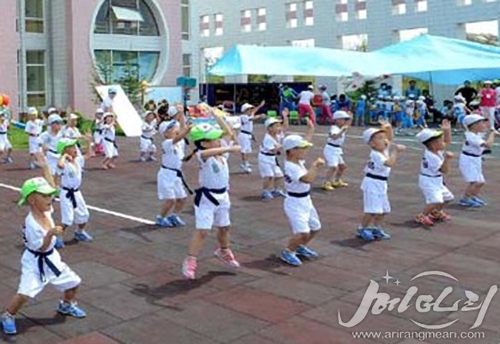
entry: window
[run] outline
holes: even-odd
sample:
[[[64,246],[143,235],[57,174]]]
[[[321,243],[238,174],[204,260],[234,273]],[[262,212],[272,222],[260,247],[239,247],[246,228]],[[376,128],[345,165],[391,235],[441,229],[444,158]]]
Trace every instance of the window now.
[[[458,5],[461,6],[467,6],[472,5],[472,0],[456,0],[458,1]]]
[[[190,15],[189,0],[182,0],[181,3],[181,18],[182,38],[184,40],[189,40],[190,38]]]
[[[244,10],[242,11],[241,12],[241,19],[240,21],[241,31],[247,33],[252,31],[252,24],[251,19],[252,15],[251,10]]]
[[[415,11],[418,12],[426,12],[428,8],[428,5],[427,0],[415,0]]]
[[[223,14],[219,14],[221,13],[215,15],[215,35],[218,36],[222,35],[223,33],[223,18],[224,18]]]
[[[355,4],[355,18],[359,20],[363,20],[367,19],[367,13],[366,4],[366,0],[357,0],[357,1]]]
[[[342,49],[346,50],[361,51],[366,51],[367,49],[367,44],[368,38],[367,34],[358,34],[354,35],[349,35],[341,36],[341,39]]]
[[[290,3],[286,4],[286,14],[287,28],[295,28],[298,26],[297,17],[297,3]]]
[[[305,26],[313,26],[314,24],[314,18],[313,1],[309,0],[304,2],[304,22]]]
[[[291,46],[296,47],[308,48],[316,46],[315,45],[315,39],[304,39],[302,40],[294,40],[290,41]]]
[[[347,0],[337,0],[336,9],[335,7],[336,15],[336,20],[340,22],[343,22],[348,21],[348,7]]]
[[[44,0],[25,0],[25,24],[26,32],[31,33],[44,33]]]
[[[414,28],[416,29],[400,30],[399,33],[399,41],[401,42],[405,41],[410,40],[418,36],[429,33],[427,28]]]
[[[392,14],[395,15],[402,15],[406,14],[406,0],[392,0]]]
[[[45,55],[45,51],[41,50],[28,50],[26,53],[26,79],[27,101],[28,106],[46,106],[46,74]]]
[[[101,77],[104,81],[108,81],[115,82],[131,74],[137,74],[137,77],[141,80],[151,81],[157,69],[160,53],[152,51],[151,52],[145,51],[96,50],[95,53],[98,70]]]
[[[94,33],[99,34],[112,34],[142,36],[160,36],[159,29],[152,11],[145,0],[105,0],[97,15]]]
[[[267,20],[266,18],[267,12],[266,8],[259,8],[257,11],[257,18],[258,30],[261,31],[265,31],[267,28]]]
[[[202,37],[209,37],[210,35],[210,19],[208,15],[205,15],[200,17],[200,32]]]
[[[183,54],[183,76],[188,77],[192,76],[191,75],[191,63],[192,55],[190,54]]]

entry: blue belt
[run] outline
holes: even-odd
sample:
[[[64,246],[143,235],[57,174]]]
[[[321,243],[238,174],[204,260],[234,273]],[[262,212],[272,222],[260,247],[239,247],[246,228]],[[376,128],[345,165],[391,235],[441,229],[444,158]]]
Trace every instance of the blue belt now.
[[[29,252],[33,254],[37,259],[38,267],[41,281],[44,282],[45,280],[45,274],[43,266],[44,262],[50,270],[58,277],[61,275],[61,271],[56,267],[48,257],[49,256],[54,252],[54,249],[50,250],[51,251],[44,252],[34,251],[27,248],[26,248]]]
[[[478,157],[478,158],[481,157],[481,155],[477,155],[472,153],[467,153],[469,152],[462,151],[462,154],[467,155],[465,156]]]
[[[304,198],[309,196],[310,194],[309,190],[308,192],[300,193],[296,193],[290,192],[286,193],[288,194],[288,196],[296,198]]]
[[[204,196],[212,203],[216,206],[220,205],[219,201],[212,195],[212,193],[217,194],[224,194],[227,190],[227,188],[217,189],[211,189],[203,187],[196,190],[195,191],[195,196],[194,203],[196,206],[200,206],[201,197]]]
[[[376,175],[369,173],[368,172],[365,176],[369,178],[383,181],[387,181],[388,179],[388,177]]]
[[[167,170],[170,170],[176,172],[178,178],[180,178],[184,186],[190,194],[193,194],[193,192],[188,185],[181,170],[167,167],[163,165],[160,167]]]
[[[63,187],[62,189],[66,191],[66,198],[67,198],[72,202],[73,208],[77,209],[77,204],[76,200],[75,193],[79,191],[79,189],[77,188],[69,188]]]

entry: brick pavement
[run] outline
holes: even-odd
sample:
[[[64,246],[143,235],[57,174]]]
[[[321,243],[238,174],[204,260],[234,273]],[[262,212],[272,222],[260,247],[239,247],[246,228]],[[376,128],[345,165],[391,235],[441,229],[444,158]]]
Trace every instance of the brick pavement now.
[[[422,209],[422,197],[417,186],[417,171],[420,159],[420,147],[413,142],[395,169],[390,182],[390,197],[394,211],[386,220],[394,239],[367,245],[352,237],[359,220],[362,203],[359,185],[368,150],[359,139],[348,138],[345,153],[349,169],[345,179],[352,184],[349,188],[326,193],[316,185],[313,199],[323,223],[323,231],[312,245],[322,256],[298,268],[287,267],[276,259],[289,234],[280,199],[264,204],[259,199],[261,183],[256,174],[249,176],[238,174],[238,156],[230,158],[233,172],[231,181],[232,217],[234,225],[233,246],[242,266],[240,271],[228,270],[210,256],[216,241],[209,239],[200,260],[198,280],[190,283],[181,279],[179,269],[193,227],[193,209],[187,206],[184,216],[189,225],[182,229],[165,229],[93,211],[89,229],[96,238],[93,244],[74,244],[67,233],[68,246],[62,251],[63,258],[83,279],[79,300],[89,315],[85,320],[66,319],[54,313],[58,295],[50,286],[35,300],[27,305],[18,316],[19,335],[14,338],[0,337],[3,341],[15,343],[44,343],[87,344],[138,343],[201,344],[222,343],[249,344],[422,343],[499,343],[500,299],[494,296],[481,327],[475,330],[485,332],[486,339],[441,340],[431,339],[424,341],[403,338],[381,339],[354,339],[351,331],[420,331],[410,319],[427,324],[440,324],[458,319],[447,331],[469,331],[479,312],[418,312],[413,305],[404,313],[386,310],[379,315],[369,314],[363,322],[351,329],[339,326],[338,311],[346,322],[356,311],[371,280],[380,283],[380,290],[402,298],[410,286],[418,286],[419,293],[437,296],[448,286],[455,287],[441,305],[450,306],[459,299],[465,300],[465,290],[474,291],[482,301],[489,288],[499,280],[500,196],[499,156],[488,158],[486,172],[488,183],[484,192],[491,205],[481,211],[467,211],[453,205],[450,210],[453,221],[430,230],[421,229],[411,223],[411,217]],[[137,139],[121,139],[118,169],[114,171],[98,171],[100,159],[90,160],[83,187],[85,198],[90,205],[153,221],[159,207],[156,197],[156,164],[137,164]],[[0,304],[5,304],[15,291],[19,278],[21,246],[20,226],[26,211],[15,206],[16,192],[0,187]],[[0,165],[0,183],[17,186],[38,172],[25,170],[25,152],[15,152],[15,165]],[[426,270],[440,270],[457,277],[459,283],[436,275],[410,282],[413,276]],[[463,186],[455,163],[448,182],[455,196],[459,197]],[[191,161],[185,168],[190,184],[196,185],[196,165]],[[321,154],[324,138],[316,135],[312,156]],[[394,277],[388,285],[382,278],[387,270]],[[262,137],[262,128],[257,126],[258,137]],[[402,285],[393,284],[397,277]],[[355,129],[349,134],[360,134]]]

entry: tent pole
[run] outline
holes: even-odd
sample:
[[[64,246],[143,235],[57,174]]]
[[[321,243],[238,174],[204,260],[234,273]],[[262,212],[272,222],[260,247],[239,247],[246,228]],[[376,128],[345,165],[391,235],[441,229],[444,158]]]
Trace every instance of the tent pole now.
[[[433,81],[432,76],[432,72],[429,72],[429,85],[430,83],[429,87],[430,95],[434,98]]]

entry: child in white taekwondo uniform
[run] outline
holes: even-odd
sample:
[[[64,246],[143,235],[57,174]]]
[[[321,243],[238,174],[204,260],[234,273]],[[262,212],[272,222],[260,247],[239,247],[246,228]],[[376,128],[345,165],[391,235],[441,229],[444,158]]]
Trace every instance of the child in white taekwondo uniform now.
[[[382,126],[379,128],[370,128],[364,131],[363,136],[363,141],[371,147],[370,157],[365,167],[365,176],[362,182],[361,188],[363,192],[364,214],[361,225],[358,229],[357,236],[368,242],[376,239],[389,240],[391,236],[382,229],[382,224],[385,214],[389,214],[391,209],[388,197],[388,187],[387,182],[392,168],[396,163],[398,155],[407,148],[402,145],[396,145],[390,152],[390,147],[393,137],[393,132],[390,123],[384,121],[380,121]]]
[[[102,135],[104,130],[103,124],[103,117],[104,113],[103,109],[99,108],[97,109],[96,109],[94,121],[92,127],[94,143],[95,150],[95,154],[102,154],[104,153],[104,149],[102,141],[103,141]]]
[[[76,149],[78,156],[82,157],[81,146],[78,140],[82,139],[83,137],[79,130],[77,126],[78,122],[78,115],[71,113],[68,117],[66,127],[65,125],[62,129],[62,134],[63,138],[74,139],[72,140],[77,140]],[[82,168],[83,168],[85,163],[85,159],[81,159],[82,164]],[[91,146],[89,146],[90,151],[91,150]]]
[[[242,162],[240,166],[241,170],[246,173],[252,173],[252,167],[248,159],[248,155],[252,153],[252,140],[254,139],[253,134],[253,122],[261,118],[265,117],[265,115],[256,115],[259,110],[265,105],[265,101],[262,101],[258,107],[254,107],[253,105],[247,103],[242,106],[241,109],[242,114],[240,115],[241,125],[240,131],[238,137],[238,142],[241,148],[241,154]]]
[[[272,199],[276,197],[286,197],[286,195],[280,188],[281,182],[283,178],[283,174],[278,161],[278,157],[281,153],[282,146],[281,144],[286,132],[288,129],[288,109],[286,108],[282,111],[283,122],[275,118],[269,118],[265,121],[266,133],[263,140],[258,157],[258,161],[260,174],[263,181],[263,187],[262,198],[264,201]]]
[[[200,188],[196,190],[195,207],[196,230],[193,235],[189,244],[188,255],[183,262],[182,269],[183,276],[188,279],[194,279],[197,266],[197,258],[201,251],[209,231],[215,226],[218,230],[217,239],[219,247],[214,253],[215,256],[229,266],[236,268],[240,266],[230,248],[230,201],[228,192],[229,186],[229,169],[227,161],[227,153],[237,153],[241,150],[238,145],[223,147],[220,139],[226,134],[230,133],[230,129],[223,119],[213,113],[221,129],[209,124],[203,124],[195,126],[191,129],[190,138],[198,150],[195,154],[200,165],[199,179]]]
[[[298,135],[290,135],[286,137],[283,142],[283,147],[286,152],[286,159],[284,165],[284,178],[285,186],[288,196],[284,201],[284,211],[289,221],[292,233],[287,246],[281,253],[281,259],[285,262],[294,266],[299,266],[303,264],[299,257],[308,259],[315,258],[319,255],[307,246],[320,230],[321,226],[318,214],[312,202],[310,194],[311,185],[314,181],[317,175],[319,168],[325,164],[324,160],[320,158],[316,159],[308,170],[305,166],[305,156],[308,148],[314,146],[310,143],[314,130],[314,126],[304,138]]]
[[[490,149],[493,145],[495,136],[499,133],[494,130],[490,132],[488,137],[485,141],[482,136],[489,128],[487,121],[488,119],[480,115],[473,114],[465,117],[463,123],[467,130],[465,134],[465,141],[459,159],[459,167],[464,180],[467,184],[463,197],[460,201],[460,205],[467,207],[477,208],[488,205],[483,199],[479,198],[479,194],[485,182],[485,180],[482,169],[482,155],[486,149]]]
[[[114,162],[118,157],[118,147],[116,143],[116,134],[115,129],[116,123],[113,114],[108,112],[103,115],[103,141],[105,157],[102,163],[102,169],[106,170],[111,168],[115,168]]]
[[[29,169],[35,169],[37,168],[35,155],[43,150],[41,148],[40,135],[43,129],[43,121],[38,118],[38,112],[36,108],[32,107],[28,109],[28,120],[26,123],[25,131],[29,136],[29,150],[30,158]]]
[[[451,143],[451,125],[449,121],[445,119],[442,123],[442,130],[424,129],[416,135],[417,140],[423,144],[426,148],[423,154],[419,178],[419,186],[425,198],[426,205],[422,213],[415,218],[416,223],[426,226],[432,226],[439,221],[446,221],[450,220],[450,216],[443,211],[444,207],[453,200],[454,196],[447,187],[444,182],[444,175],[448,174],[450,161],[454,157],[453,153],[445,150],[446,146]]]
[[[156,161],[154,155],[156,151],[156,146],[154,143],[154,136],[156,133],[157,123],[157,119],[155,114],[151,111],[147,111],[144,116],[144,121],[141,128],[142,132],[140,139],[140,162],[152,161]]]
[[[173,227],[186,225],[179,215],[182,211],[185,205],[187,197],[186,188],[192,195],[192,192],[187,185],[182,170],[183,157],[184,155],[178,143],[184,140],[192,127],[185,123],[184,116],[179,116],[180,121],[173,120],[161,123],[159,129],[160,134],[165,138],[162,144],[162,165],[158,172],[157,176],[158,194],[159,200],[163,202],[161,214],[156,217],[156,224],[162,227]],[[168,215],[171,211],[173,207],[173,212],[169,217]]]
[[[61,117],[57,114],[53,114],[48,116],[48,127],[45,132],[40,135],[40,141],[45,152],[47,159],[48,165],[53,176],[55,176],[57,171],[57,164],[60,158],[60,156],[57,150],[57,145],[59,141],[63,136],[62,129],[61,125],[63,121]]]
[[[349,126],[349,121],[351,120],[351,116],[346,111],[336,111],[333,115],[333,124],[330,129],[328,138],[324,150],[324,155],[328,168],[326,174],[325,182],[323,185],[323,189],[329,191],[334,190],[334,188],[347,187],[347,183],[343,182],[341,178],[346,168],[345,162],[343,158],[343,152],[342,147],[345,141],[345,136]]]
[[[90,215],[81,191],[82,175],[82,171],[85,158],[90,158],[91,151],[88,149],[85,157],[78,153],[77,140],[73,139],[64,138],[58,141],[58,152],[61,157],[57,165],[58,169],[57,174],[59,181],[58,185],[60,190],[59,196],[60,200],[61,216],[61,220],[64,230],[74,224],[78,226],[74,237],[76,241],[85,242],[90,242],[94,239],[84,230],[88,222]],[[65,247],[62,239],[58,237],[57,248]],[[90,135],[85,137],[89,145],[92,138]]]
[[[5,163],[13,163],[13,160],[11,156],[12,152],[12,146],[9,140],[8,135],[8,129],[10,125],[9,119],[7,117],[6,113],[0,110],[0,156],[6,153],[6,158],[2,161]]]
[[[77,306],[75,299],[78,288],[81,282],[81,278],[63,262],[55,246],[56,236],[62,235],[63,227],[55,226],[51,215],[52,209],[52,197],[58,192],[46,179],[40,177],[26,180],[22,187],[20,205],[29,205],[30,211],[25,220],[23,232],[25,249],[21,261],[22,266],[20,283],[17,293],[8,304],[2,317],[2,325],[4,333],[12,335],[17,333],[15,316],[23,305],[31,298],[35,298],[44,288],[47,284],[51,284],[59,291],[64,293],[63,298],[59,303],[57,311],[62,314],[80,318],[86,317],[85,312]],[[43,155],[39,153],[37,162],[44,170],[47,179],[52,179],[51,172]]]

